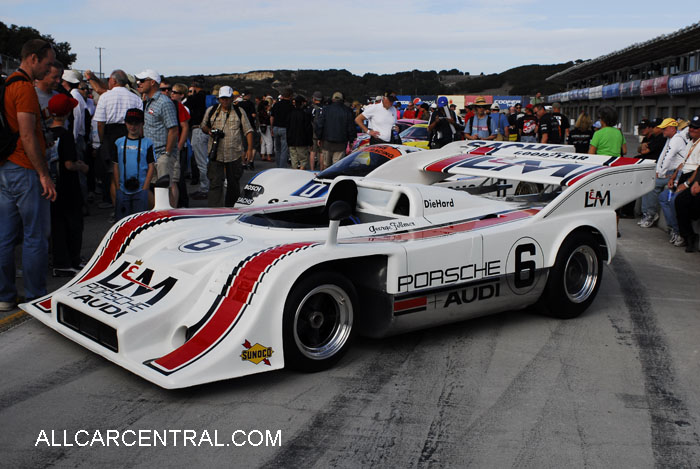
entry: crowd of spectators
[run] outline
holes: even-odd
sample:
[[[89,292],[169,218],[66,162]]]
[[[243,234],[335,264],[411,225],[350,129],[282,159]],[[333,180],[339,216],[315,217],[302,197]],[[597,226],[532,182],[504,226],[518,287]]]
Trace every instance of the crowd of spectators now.
[[[578,116],[572,129],[558,102],[548,106],[541,100],[503,110],[479,97],[460,112],[442,96],[432,105],[415,100],[403,108],[392,91],[363,102],[346,102],[340,90],[327,97],[315,91],[310,100],[286,88],[279,96],[257,96],[218,85],[209,93],[201,79],[173,84],[151,68],[133,76],[115,69],[105,81],[90,71],[64,70],[49,43],[34,39],[23,46],[21,68],[8,79],[4,109],[10,127],[20,135],[15,150],[0,167],[0,310],[12,307],[16,298],[14,248],[17,238],[22,240],[26,299],[44,296],[49,232],[53,233],[53,274],[72,277],[81,267],[82,217],[90,212],[90,204],[99,196],[98,208],[113,208],[113,221],[153,206],[152,186],[157,181],[168,185],[172,207],[188,207],[190,199],[205,200],[210,207],[235,206],[244,169],[255,169],[255,159],[274,162],[279,168],[322,170],[344,157],[359,132],[366,132],[373,143],[401,143],[395,123],[399,118],[427,122],[430,148],[439,148],[455,140],[470,139],[574,144],[577,152],[624,156],[627,148],[613,107],[602,106],[595,121],[584,112]],[[657,160],[655,189],[643,197],[641,227],[653,227],[663,210],[673,244],[693,251],[698,243],[691,222],[700,215],[700,183],[696,173],[700,158],[700,117],[685,122],[671,118],[655,121],[644,119],[638,124],[643,139],[637,157]],[[190,195],[186,180],[197,189]]]

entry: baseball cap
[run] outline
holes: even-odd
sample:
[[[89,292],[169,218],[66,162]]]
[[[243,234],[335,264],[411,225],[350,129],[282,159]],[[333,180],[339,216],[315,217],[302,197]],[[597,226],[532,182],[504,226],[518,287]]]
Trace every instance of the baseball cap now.
[[[332,100],[335,101],[342,101],[344,98],[343,94],[341,92],[337,91],[332,94]]]
[[[696,129],[700,128],[700,116],[695,115],[689,122],[689,127],[695,128]]]
[[[124,119],[125,123],[144,123],[144,113],[141,109],[135,108],[131,108],[127,110],[127,111]]]
[[[234,93],[233,89],[229,86],[223,86],[219,89],[218,94],[218,98],[228,98],[233,97]]]
[[[534,106],[532,106],[534,105],[530,103],[525,106],[527,108],[525,109],[529,109],[532,110]]]
[[[437,103],[433,102],[430,106],[430,108],[436,109],[438,107]]]
[[[374,100],[376,101],[380,101],[382,100],[382,96],[381,95],[377,95]]]
[[[240,93],[238,91],[234,90],[233,89],[232,95],[235,97],[240,96]]]
[[[498,104],[497,103],[493,103],[490,108],[492,110],[500,110],[500,108]]]
[[[51,114],[55,116],[64,116],[68,114],[72,111],[74,107],[78,105],[78,101],[75,99],[63,93],[60,93],[55,95],[49,100],[48,105],[48,109]]]
[[[314,99],[321,100],[323,99],[323,94],[319,91],[314,91],[312,95],[313,100]]]
[[[671,118],[666,118],[662,121],[663,122],[656,127],[658,127],[663,129],[667,127],[678,127],[678,123],[675,119]]]
[[[140,80],[147,79],[151,79],[159,83],[161,82],[161,76],[155,71],[151,69],[147,69],[135,75],[136,78]]]
[[[652,120],[653,126],[654,127],[660,126],[662,124],[663,120],[662,118],[656,118]]]
[[[594,128],[598,129],[602,127],[602,125],[600,121],[596,121],[593,125]]]
[[[443,107],[447,105],[448,105],[448,101],[447,97],[443,96],[439,96],[437,100],[437,104],[439,107]]]
[[[76,70],[66,70],[63,72],[62,79],[65,81],[73,84],[77,84],[81,82],[82,80],[82,73]]]
[[[651,122],[647,119],[642,119],[637,125],[639,129],[647,128],[651,126]]]

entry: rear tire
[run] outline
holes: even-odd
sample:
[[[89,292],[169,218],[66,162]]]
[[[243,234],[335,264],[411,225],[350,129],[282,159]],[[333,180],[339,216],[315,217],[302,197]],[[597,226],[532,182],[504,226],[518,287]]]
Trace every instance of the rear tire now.
[[[327,369],[333,365],[342,357],[349,347],[353,334],[354,311],[357,304],[357,297],[354,286],[344,277],[332,272],[317,272],[304,277],[295,284],[285,303],[283,319],[283,337],[285,365],[293,369],[306,372],[313,372]]]
[[[603,264],[599,244],[590,233],[576,232],[568,236],[562,244],[557,255],[555,264],[550,271],[545,289],[538,303],[539,309],[546,315],[561,319],[571,319],[577,317],[585,311],[595,299],[602,280],[603,270]]]

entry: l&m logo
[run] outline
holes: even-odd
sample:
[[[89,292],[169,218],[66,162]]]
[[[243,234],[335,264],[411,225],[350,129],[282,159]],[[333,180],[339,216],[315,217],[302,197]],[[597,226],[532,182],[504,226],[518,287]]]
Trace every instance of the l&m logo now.
[[[96,283],[113,291],[120,292],[124,295],[134,298],[139,297],[140,301],[144,302],[150,306],[154,305],[171,291],[177,282],[177,278],[169,277],[161,278],[154,280],[155,272],[149,268],[143,267],[141,261],[137,261],[133,263],[124,262],[108,276]]]
[[[269,359],[275,351],[270,347],[266,347],[258,343],[252,346],[247,339],[243,344],[244,349],[241,354],[242,361],[249,361],[257,365],[262,362],[269,366],[271,366]]]
[[[604,192],[598,191],[592,189],[586,193],[585,202],[585,208],[591,208],[599,206],[610,206],[611,198],[610,191],[608,190]]]

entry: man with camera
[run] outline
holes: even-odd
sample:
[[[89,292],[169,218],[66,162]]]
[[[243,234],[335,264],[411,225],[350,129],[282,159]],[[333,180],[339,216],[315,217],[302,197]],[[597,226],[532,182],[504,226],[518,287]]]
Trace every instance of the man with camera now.
[[[252,161],[254,149],[253,144],[253,129],[245,113],[237,107],[232,106],[233,100],[233,89],[228,86],[221,86],[218,95],[219,104],[208,108],[202,121],[202,131],[210,135],[208,150],[209,154],[207,173],[210,183],[208,195],[208,207],[215,207],[225,206],[232,207],[240,194],[239,180],[243,172],[241,160],[245,155],[246,161]],[[224,176],[227,183],[227,189],[224,197]]]

